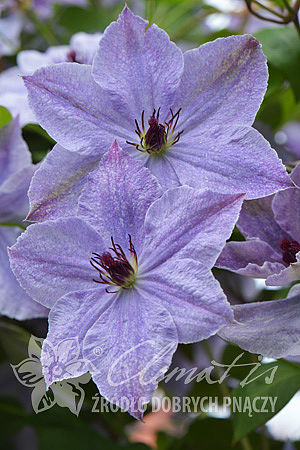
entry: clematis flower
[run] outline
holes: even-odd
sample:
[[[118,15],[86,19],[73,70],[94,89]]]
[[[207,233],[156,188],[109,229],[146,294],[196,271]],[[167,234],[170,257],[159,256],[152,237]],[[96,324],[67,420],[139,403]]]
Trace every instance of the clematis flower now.
[[[183,54],[169,38],[165,32],[154,25],[147,28],[148,22],[134,15],[126,6],[118,20],[109,25],[102,38],[92,66],[73,64],[61,64],[40,69],[31,76],[24,76],[29,95],[29,101],[38,121],[65,151],[57,151],[46,160],[39,174],[60,171],[61,175],[51,186],[42,187],[35,179],[30,190],[31,206],[30,218],[35,221],[47,219],[47,209],[52,201],[65,203],[64,194],[70,190],[73,184],[79,185],[78,173],[86,174],[86,160],[99,160],[112,141],[116,137],[124,150],[137,159],[155,175],[164,189],[187,184],[195,188],[208,188],[226,193],[246,193],[247,200],[265,196],[292,185],[284,167],[266,141],[251,125],[262,100],[267,84],[267,70],[266,61],[258,41],[249,35],[219,39]],[[70,152],[75,153],[71,160],[78,159],[75,173],[73,167],[67,168],[68,178],[59,169],[68,165]]]
[[[287,285],[294,281],[300,280],[300,230],[299,226],[300,196],[300,165],[297,165],[291,174],[291,178],[297,186],[279,192],[272,196],[256,200],[246,201],[242,209],[237,225],[247,240],[240,242],[231,241],[227,243],[225,248],[217,262],[217,266],[241,274],[258,278],[266,278],[266,285]]]
[[[34,171],[34,167],[31,161],[31,155],[21,135],[21,130],[17,118],[1,128],[0,129],[0,313],[15,319],[22,320],[37,317],[47,317],[47,309],[31,299],[25,291],[20,286],[11,270],[7,252],[7,247],[13,245],[17,238],[21,233],[20,228],[11,226],[4,226],[8,222],[19,223],[25,218],[29,207],[27,192]]]
[[[220,194],[209,191],[197,191],[187,186],[170,189],[162,196],[161,188],[149,171],[125,152],[121,151],[115,142],[108,153],[103,157],[98,168],[89,174],[87,183],[80,197],[77,217],[52,220],[30,226],[9,251],[12,267],[20,283],[33,298],[51,309],[49,320],[49,332],[43,348],[42,361],[45,379],[48,385],[70,375],[70,367],[74,368],[73,376],[78,376],[89,370],[102,395],[116,404],[121,404],[122,398],[130,399],[130,405],[123,405],[135,417],[141,418],[142,414],[139,407],[149,401],[159,381],[169,366],[178,342],[186,343],[202,340],[214,334],[232,318],[231,309],[218,283],[211,274],[211,270],[235,223],[243,200],[243,195]],[[48,346],[59,350],[61,341],[76,338],[80,345],[80,359],[84,358],[87,366],[69,365],[68,374],[57,375],[52,359],[48,361]],[[64,364],[68,365],[67,355],[63,355]]]
[[[55,3],[59,4],[83,6],[87,4],[87,0],[1,0],[0,11],[0,28],[1,32],[0,37],[0,56],[5,55],[12,55],[16,53],[20,45],[20,35],[23,29],[29,24],[25,13],[28,9],[32,11],[41,19],[49,19],[51,16],[53,11],[53,7]]]
[[[37,69],[41,67],[62,62],[76,62],[82,64],[91,64],[101,37],[101,33],[89,34],[81,32],[76,34],[71,38],[69,46],[58,46],[50,47],[45,53],[34,50],[29,50],[21,51],[17,57],[17,66],[9,68],[0,74],[0,104],[8,109],[15,116],[19,114],[22,127],[30,122],[32,123],[36,122],[35,116],[28,103],[27,92],[20,75],[27,75],[32,73]]]

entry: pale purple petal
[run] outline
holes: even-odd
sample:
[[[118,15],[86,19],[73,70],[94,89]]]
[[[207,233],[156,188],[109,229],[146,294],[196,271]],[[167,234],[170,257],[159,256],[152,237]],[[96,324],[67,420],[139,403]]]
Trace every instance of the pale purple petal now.
[[[27,193],[35,168],[32,164],[31,166],[26,167],[11,175],[0,187],[0,222],[11,222],[16,223],[21,222],[25,219],[29,209],[29,202]]]
[[[23,168],[32,164],[31,155],[24,140],[23,139],[21,133],[21,129],[18,118],[15,118],[7,124],[0,128],[0,184],[12,174]]]
[[[227,129],[223,127],[215,128],[211,125],[208,129],[203,123],[189,133],[185,129],[178,142],[174,145],[167,154],[176,171],[181,183],[197,188],[209,188],[218,192],[229,193],[246,193],[246,199],[253,199],[269,195],[282,189],[290,187],[292,183],[282,163],[276,153],[258,131],[249,127]]]
[[[130,234],[135,248],[137,251],[141,248],[144,237],[144,221],[146,213],[151,203],[161,196],[162,192],[158,183],[148,170],[121,150],[115,141],[110,150],[103,158],[99,166],[87,178],[87,182],[79,201],[78,215],[93,226],[99,232],[108,248],[111,244],[111,237],[124,249],[128,247],[128,234]]]
[[[177,329],[178,337],[178,341],[182,343],[189,343],[206,339],[217,332],[220,328],[233,319],[231,308],[218,282],[212,275],[210,271],[200,263],[190,259],[170,261],[147,274],[143,281],[142,289],[156,302],[163,305],[171,314]]]
[[[0,74],[0,104],[8,109],[14,117],[15,116],[20,115],[20,125],[23,126],[30,122],[36,122],[34,114],[29,107],[27,97],[27,92],[24,86],[23,80],[20,76],[20,69],[17,67],[13,67],[6,70]]]
[[[142,111],[145,110],[145,117],[151,116],[154,108],[161,108],[162,116],[164,121],[174,101],[174,97],[179,83],[183,68],[183,57],[179,48],[172,42],[164,31],[153,25],[147,29],[148,22],[133,14],[126,6],[117,21],[112,23],[105,31],[93,64],[93,75],[97,83],[104,89],[111,91],[112,95],[117,95],[128,105],[134,118],[140,118]]]
[[[76,62],[83,64],[92,64],[95,55],[102,35],[101,33],[87,34],[89,33],[80,32],[71,37],[70,43],[70,47],[75,53],[76,58]]]
[[[95,230],[79,218],[68,218],[31,225],[19,238],[17,242],[9,251],[12,269],[23,288],[36,300],[48,307],[52,307],[57,299],[67,293],[82,289],[92,289],[95,284],[93,280],[96,271],[90,266],[90,259],[93,252],[101,252],[105,250],[102,240]]]
[[[138,405],[142,406],[150,401],[159,381],[170,365],[172,356],[177,346],[177,335],[176,328],[170,314],[161,304],[154,302],[150,296],[145,297],[143,293],[138,290],[131,290],[117,296],[112,305],[100,315],[97,321],[89,330],[84,341],[84,356],[92,366],[90,370],[93,379],[102,395],[112,402],[117,404],[121,402],[122,397],[126,397],[131,400],[131,405],[124,405],[125,409],[136,418],[142,418],[142,412],[138,410]]]
[[[0,314],[7,316],[13,319],[24,320],[40,317],[47,317],[48,313],[48,310],[30,298],[26,292],[22,289],[15,277],[10,267],[7,249],[8,246],[13,245],[17,238],[21,233],[21,229],[14,227],[5,227],[1,226],[0,229]]]
[[[223,338],[237,344],[242,348],[253,353],[259,353],[268,357],[278,358],[290,355],[300,355],[300,295],[294,296],[296,297],[275,301],[262,302],[233,306],[236,323],[222,329],[218,334]]]
[[[83,155],[73,152],[67,150],[57,144],[46,157],[33,177],[28,194],[30,201],[30,210],[27,219],[31,221],[41,221],[76,215],[79,197],[86,180],[86,175],[98,165],[99,159],[88,155]]]
[[[280,253],[279,245],[280,239],[286,238],[290,240],[290,236],[280,227],[275,218],[272,206],[274,196],[269,196],[260,199],[245,201],[243,204],[237,225],[239,229],[246,238],[257,238],[269,244],[272,248]]]
[[[294,187],[277,193],[274,198],[272,205],[275,219],[282,229],[286,231],[292,238],[292,240],[300,242],[300,188]]]
[[[216,266],[225,269],[241,274],[258,278],[266,278],[270,275],[280,272],[284,267],[282,260],[282,255],[277,252],[265,242],[258,239],[251,239],[251,240],[239,242],[234,241],[228,242],[217,261]]]
[[[232,36],[209,42],[196,49],[187,51],[184,55],[184,70],[176,101],[176,107],[182,107],[181,125],[186,131],[199,126],[207,128],[220,126],[224,129],[240,125],[251,125],[262,101],[267,86],[268,72],[265,57],[257,40],[248,34],[241,36]]]
[[[272,275],[267,278],[266,283],[269,286],[287,286],[292,282],[300,280],[300,251],[296,256],[297,260],[295,263],[291,263],[288,267],[283,269],[280,273],[275,273]]]
[[[171,188],[176,187],[181,185],[178,175],[176,171],[176,165],[166,156],[164,155],[158,158],[149,156],[146,162],[145,166],[150,170],[152,174],[156,176],[160,183],[160,184],[164,190]]]
[[[43,373],[48,386],[54,382],[62,380],[70,377],[67,366],[64,370],[58,372],[54,363],[57,359],[64,360],[66,365],[76,359],[83,361],[82,344],[85,335],[97,320],[99,316],[110,304],[114,300],[114,296],[107,294],[103,287],[89,290],[73,292],[65,295],[58,300],[50,311],[49,318],[49,330],[43,348],[42,357]],[[71,355],[60,355],[61,343],[74,338],[78,343],[78,354],[75,358]],[[78,371],[72,376],[79,376],[89,370],[89,365],[85,363],[77,366]]]
[[[211,268],[215,262],[231,233],[238,216],[244,196],[218,194],[210,191],[197,191],[186,186],[182,186],[167,191],[162,197],[151,205],[147,213],[145,221],[145,231],[146,235],[143,252],[140,261],[145,271],[156,267],[171,257],[182,258],[191,258],[199,260],[206,268]]]
[[[300,187],[300,164],[298,163],[291,173],[290,175],[293,182],[299,187]]]
[[[120,99],[115,99],[111,94],[103,91],[91,76],[91,66],[74,63],[62,63],[39,69],[31,76],[24,77],[29,96],[29,102],[39,122],[56,141],[69,150],[101,156],[112,143],[115,137],[121,137],[123,141],[127,139],[135,139],[134,126],[134,119],[130,116],[127,106],[121,103]],[[131,135],[127,130],[132,130]]]

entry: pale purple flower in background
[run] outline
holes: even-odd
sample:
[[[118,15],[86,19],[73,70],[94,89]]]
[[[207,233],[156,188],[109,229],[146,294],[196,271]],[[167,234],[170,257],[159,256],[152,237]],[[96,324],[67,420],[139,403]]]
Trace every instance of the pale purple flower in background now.
[[[35,116],[28,103],[27,92],[20,75],[26,75],[31,74],[36,70],[41,67],[62,62],[76,62],[82,64],[92,64],[93,58],[95,54],[101,37],[101,33],[89,34],[81,32],[76,34],[71,38],[69,46],[57,46],[51,47],[45,52],[41,52],[34,50],[29,50],[21,51],[17,57],[17,66],[8,69],[0,74],[0,105],[4,106],[11,112],[13,116],[20,115],[20,122],[23,127],[28,123],[36,122]]]
[[[0,314],[21,320],[37,317],[47,317],[47,309],[31,299],[25,291],[20,286],[11,270],[7,252],[7,247],[13,245],[17,238],[21,233],[20,228],[11,226],[4,226],[8,222],[17,223],[22,221],[26,216],[29,206],[27,191],[34,171],[34,167],[31,161],[31,155],[21,135],[21,131],[17,118],[6,125],[0,128]]]
[[[75,5],[83,7],[87,5],[87,0],[32,0],[32,2],[24,2],[17,0],[0,0],[3,2],[0,6],[0,56],[5,55],[12,55],[16,53],[20,44],[20,37],[21,31],[27,27],[29,22],[24,12],[28,6],[40,19],[47,19],[51,17],[54,4],[63,4],[67,6]],[[5,17],[1,17],[2,14],[5,13]]]
[[[6,125],[0,128],[0,223],[9,222],[18,223],[24,220],[28,212],[29,204],[27,192],[36,167],[32,164],[31,155],[22,137],[18,118],[15,118]]]
[[[245,193],[248,199],[261,197],[275,192],[291,185],[284,167],[266,140],[251,126],[266,90],[268,73],[265,58],[257,40],[248,35],[220,39],[184,53],[170,41],[168,35],[154,24],[146,29],[148,22],[135,15],[126,7],[117,21],[112,23],[105,31],[92,66],[64,63],[37,70],[34,75],[24,77],[31,105],[41,126],[66,150],[57,150],[46,159],[37,176],[44,179],[49,177],[51,170],[55,175],[56,181],[43,186],[35,178],[30,190],[31,206],[30,219],[40,221],[52,216],[51,202],[56,201],[55,218],[63,213],[65,201],[64,196],[86,173],[87,162],[98,161],[116,136],[124,150],[144,164],[158,179],[164,189],[182,185],[189,185],[196,188],[208,188],[226,193]],[[67,169],[69,160],[77,159],[76,170],[72,167]],[[71,151],[75,156],[68,158]]]
[[[296,186],[277,193],[273,196],[244,202],[237,225],[247,240],[239,242],[232,241],[227,243],[225,248],[217,262],[218,267],[256,278],[266,278],[266,284],[271,286],[282,285],[287,285],[294,281],[300,280],[300,188],[300,165],[297,165],[290,176]]]
[[[136,410],[139,400],[144,404],[149,401],[161,377],[169,366],[178,342],[187,343],[206,339],[232,320],[231,308],[217,281],[212,276],[211,269],[231,233],[241,207],[243,196],[195,190],[187,186],[170,189],[163,196],[160,185],[147,169],[120,149],[116,142],[102,159],[98,168],[89,174],[87,183],[80,197],[77,217],[59,219],[31,225],[9,251],[13,270],[21,284],[33,298],[51,309],[49,320],[49,332],[45,342],[55,347],[64,339],[78,338],[81,348],[80,358],[86,359],[86,367],[74,371],[73,376],[78,376],[85,371],[89,370],[102,395],[116,404],[123,397],[131,398],[133,402],[127,409],[136,417],[141,417],[141,412]],[[43,352],[42,362],[47,385],[64,377],[57,377],[53,368],[48,371],[47,352]]]
[[[277,142],[285,146],[286,150],[294,155],[295,159],[300,160],[300,121],[291,121],[285,125],[275,134],[275,138]]]
[[[0,57],[4,55],[12,55],[16,53],[20,45],[20,35],[23,25],[22,16],[17,12],[6,17],[1,18],[1,9],[0,12]]]

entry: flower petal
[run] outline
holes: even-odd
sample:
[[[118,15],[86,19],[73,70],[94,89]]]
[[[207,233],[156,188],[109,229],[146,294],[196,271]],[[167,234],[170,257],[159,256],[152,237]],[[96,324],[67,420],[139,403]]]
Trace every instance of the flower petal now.
[[[251,125],[262,101],[267,86],[268,72],[265,57],[257,40],[249,35],[233,36],[209,42],[196,49],[187,51],[184,55],[184,70],[175,105],[182,108],[181,126],[187,131],[199,124],[203,127],[221,126],[223,128],[232,127],[233,122],[236,125]]]
[[[111,237],[125,250],[128,246],[128,234],[130,234],[136,250],[141,248],[144,236],[144,221],[146,213],[151,203],[161,196],[161,189],[158,183],[151,173],[138,162],[132,159],[128,154],[123,152],[115,141],[111,148],[102,159],[98,168],[88,175],[86,185],[80,198],[78,212],[79,216],[92,225],[99,233],[109,248],[111,241]]]
[[[159,199],[150,206],[145,219],[145,231],[146,235],[143,252],[140,259],[143,270],[148,271],[156,267],[176,255],[176,259],[183,258],[191,258],[199,260],[205,267],[211,268],[214,264],[226,241],[230,236],[240,210],[243,199],[243,195],[226,195],[208,191],[197,191],[186,186],[183,186],[169,190]]]
[[[227,323],[233,320],[233,316],[230,305],[218,282],[209,270],[199,262],[189,259],[176,260],[174,259],[148,273],[144,280],[143,277],[141,288],[146,291],[148,296],[158,303],[163,305],[171,314],[177,329],[179,343],[190,343],[205,339],[216,333],[219,329]]]
[[[248,241],[239,242],[233,241],[227,243],[216,263],[217,267],[235,272],[241,274],[258,278],[266,278],[270,275],[280,272],[285,267],[281,260],[281,256],[266,243],[258,239],[252,239]]]
[[[300,188],[294,187],[277,193],[274,198],[272,205],[275,219],[282,229],[286,231],[292,238],[291,240],[294,240],[300,242]]]
[[[58,143],[71,151],[77,151],[101,156],[110,145],[115,137],[122,137],[126,140],[134,139],[134,119],[130,115],[127,108],[117,99],[100,88],[91,75],[91,66],[77,63],[61,63],[39,69],[31,76],[23,76],[29,95],[29,102],[39,122]],[[132,129],[132,134],[126,131]]]
[[[272,207],[274,196],[270,196],[259,199],[246,201],[243,204],[237,226],[246,238],[257,238],[269,244],[273,249],[281,254],[279,247],[279,241],[283,238],[290,238],[290,236],[281,228],[276,220]]]
[[[300,354],[300,295],[294,296],[296,297],[281,300],[255,303],[233,306],[236,323],[222,329],[218,334],[223,338],[235,343],[244,349],[253,353],[259,353],[265,356],[276,358]]]
[[[92,366],[90,370],[93,379],[102,395],[110,401],[120,405],[124,397],[129,400],[131,404],[123,404],[123,408],[135,417],[141,419],[142,415],[141,407],[150,401],[151,397],[157,386],[158,382],[167,370],[171,362],[172,356],[177,346],[177,331],[171,316],[163,306],[135,290],[131,290],[118,296],[110,307],[101,314],[97,321],[89,330],[84,341],[84,356]]]
[[[291,263],[288,267],[283,269],[280,273],[276,273],[271,276],[266,280],[266,284],[269,286],[286,286],[295,281],[296,281],[300,280],[300,252],[298,252],[296,256],[297,260],[295,263]]]
[[[9,251],[12,269],[23,288],[36,300],[46,306],[51,308],[57,299],[67,293],[82,289],[92,289],[95,284],[92,279],[96,273],[90,265],[90,259],[93,252],[103,252],[104,248],[102,240],[95,230],[79,218],[66,218],[32,225],[20,236],[17,242]]]
[[[164,122],[174,101],[174,97],[178,86],[183,69],[183,57],[179,48],[171,42],[167,34],[154,24],[147,29],[148,22],[133,14],[126,6],[117,22],[113,22],[106,30],[100,43],[93,65],[93,75],[97,83],[104,89],[111,91],[111,95],[118,95],[128,106],[134,118],[139,119],[144,109],[146,117],[150,117],[154,108],[161,108],[162,117]]]
[[[29,202],[27,192],[33,175],[36,168],[32,165],[20,170],[10,176],[5,181],[0,187],[0,222],[9,222],[16,223],[21,222],[25,219],[29,209]]]
[[[18,117],[17,117],[4,126],[0,128],[0,184],[11,175],[19,170],[31,165],[32,164],[31,155],[24,140],[22,139],[21,130]]]
[[[292,183],[282,163],[276,153],[258,131],[250,127],[236,128],[216,128],[212,126],[208,128],[202,125],[188,134],[185,129],[181,136],[179,142],[175,144],[168,153],[168,157],[173,165],[182,184],[187,184],[196,188],[208,188],[217,192],[230,193],[246,193],[245,199],[252,199],[266,196],[291,186]]]
[[[28,193],[30,201],[30,210],[27,219],[31,221],[41,221],[76,215],[79,197],[85,183],[87,173],[98,165],[99,159],[88,155],[83,155],[73,152],[67,150],[57,144],[47,156],[36,172],[31,182],[30,188]]]
[[[0,314],[19,320],[25,320],[40,317],[47,317],[48,313],[47,309],[36,302],[30,297],[26,293],[19,284],[14,275],[10,267],[7,251],[7,247],[13,244],[21,233],[20,229],[13,227],[5,227],[1,226],[0,229]]]

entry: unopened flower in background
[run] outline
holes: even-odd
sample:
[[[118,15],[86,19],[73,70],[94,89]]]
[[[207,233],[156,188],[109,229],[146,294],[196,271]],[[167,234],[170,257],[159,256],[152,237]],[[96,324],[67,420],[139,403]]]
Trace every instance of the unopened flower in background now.
[[[21,126],[31,122],[36,122],[35,116],[28,103],[27,92],[21,76],[31,74],[40,67],[63,62],[75,62],[81,64],[92,64],[93,58],[96,52],[101,37],[101,33],[89,34],[81,32],[76,34],[71,38],[69,46],[57,46],[51,47],[45,52],[40,52],[36,50],[29,50],[21,51],[17,57],[17,66],[8,69],[0,74],[0,105],[4,106],[15,116],[19,113]]]
[[[11,270],[7,252],[7,247],[13,245],[17,238],[21,233],[21,229],[17,226],[7,226],[14,224],[21,224],[25,218],[28,212],[29,205],[27,193],[31,179],[35,169],[31,161],[31,155],[21,135],[21,129],[17,118],[6,125],[0,128],[0,314],[20,320],[38,317],[46,317],[48,313],[47,309],[31,299],[29,296],[20,286]]]

